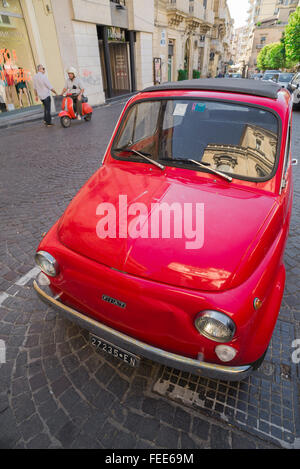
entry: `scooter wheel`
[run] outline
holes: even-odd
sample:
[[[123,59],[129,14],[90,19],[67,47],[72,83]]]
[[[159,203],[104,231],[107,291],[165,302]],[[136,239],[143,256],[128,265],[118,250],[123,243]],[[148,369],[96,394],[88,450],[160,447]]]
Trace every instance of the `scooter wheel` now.
[[[71,123],[71,121],[70,117],[66,116],[62,116],[64,117],[61,117],[61,125],[65,128],[66,128],[70,127]]]
[[[91,121],[92,116],[91,112],[90,114],[88,114],[83,118],[87,121]]]

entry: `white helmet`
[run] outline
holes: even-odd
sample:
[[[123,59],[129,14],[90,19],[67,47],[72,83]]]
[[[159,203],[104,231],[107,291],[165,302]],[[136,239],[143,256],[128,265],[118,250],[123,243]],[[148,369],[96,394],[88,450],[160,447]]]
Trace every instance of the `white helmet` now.
[[[70,73],[74,74],[75,78],[77,74],[77,70],[73,67],[69,67],[67,70],[68,75]]]

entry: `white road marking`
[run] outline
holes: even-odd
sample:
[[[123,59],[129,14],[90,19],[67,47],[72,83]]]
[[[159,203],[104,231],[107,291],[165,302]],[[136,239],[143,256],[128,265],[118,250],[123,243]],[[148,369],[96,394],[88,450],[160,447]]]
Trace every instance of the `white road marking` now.
[[[6,299],[10,297],[11,296],[6,293],[2,293],[1,295],[0,293],[0,307],[1,305]]]
[[[24,286],[41,271],[39,267],[35,267],[32,269],[23,276],[18,280],[14,283],[14,285],[19,286]],[[1,293],[0,296],[0,307],[4,301],[9,298],[15,296],[19,292],[17,291],[12,295],[5,292]]]
[[[19,281],[15,282],[15,285],[19,286],[23,286],[27,284],[29,280],[30,280],[35,277],[40,272],[40,268],[39,267],[35,267],[32,269],[18,280]]]

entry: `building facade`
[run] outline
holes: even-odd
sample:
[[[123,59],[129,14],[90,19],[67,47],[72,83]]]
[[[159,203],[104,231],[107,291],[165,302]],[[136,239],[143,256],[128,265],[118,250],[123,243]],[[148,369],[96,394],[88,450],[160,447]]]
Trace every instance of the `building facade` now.
[[[0,0],[0,116],[7,111],[20,111],[39,105],[34,99],[33,78],[38,64],[44,64],[46,73],[54,89],[60,94],[64,87],[68,68],[75,67],[82,80],[86,95],[92,105],[99,105],[110,99],[120,96],[124,96],[153,84],[185,78],[215,76],[219,73],[224,73],[232,56],[231,50],[233,23],[227,5],[228,0],[10,0]]]
[[[211,33],[211,45],[209,67],[209,76],[214,77],[220,74],[226,73],[228,66],[232,60],[232,54],[233,32],[234,31],[233,24],[226,0],[213,0],[213,9],[215,20]]]
[[[289,20],[290,15],[296,10],[298,4],[298,0],[249,0],[249,5],[247,23],[244,27],[236,31],[236,41],[241,45],[236,48],[235,63],[239,65],[240,71],[244,70],[244,76],[249,76],[257,71],[257,57],[260,51],[265,45],[280,41],[283,32]]]
[[[121,95],[125,95],[152,84],[152,59],[153,53],[152,46],[154,26],[154,7],[153,0],[95,0],[91,1],[83,0],[70,0],[62,2],[61,0],[52,0],[53,9],[62,60],[65,70],[71,64],[78,70],[91,104],[101,104],[106,100]]]
[[[154,44],[153,49],[154,83],[158,83],[168,81],[176,81],[181,71],[183,76],[192,79],[194,71],[199,72],[202,77],[208,76],[208,68],[210,45],[210,33],[213,27],[214,22],[213,5],[213,0],[155,0],[155,21]]]

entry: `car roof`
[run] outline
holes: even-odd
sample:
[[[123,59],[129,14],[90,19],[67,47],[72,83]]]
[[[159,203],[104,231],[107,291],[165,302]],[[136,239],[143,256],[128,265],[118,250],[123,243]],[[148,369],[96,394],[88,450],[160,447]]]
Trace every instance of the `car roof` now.
[[[265,97],[273,99],[277,99],[278,92],[283,88],[277,84],[268,82],[256,81],[249,79],[243,79],[239,80],[227,78],[217,78],[213,79],[200,79],[186,80],[175,82],[169,82],[154,86],[149,87],[144,89],[143,92],[167,91],[174,90],[196,90],[217,91],[244,94]]]

